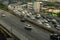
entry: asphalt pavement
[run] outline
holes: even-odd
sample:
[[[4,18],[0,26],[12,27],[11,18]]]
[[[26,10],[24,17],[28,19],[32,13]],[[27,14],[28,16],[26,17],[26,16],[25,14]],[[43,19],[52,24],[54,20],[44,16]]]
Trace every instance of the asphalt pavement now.
[[[51,33],[45,32],[43,30],[39,29],[32,25],[33,29],[32,31],[25,30],[24,27],[24,25],[27,23],[20,22],[20,18],[17,17],[11,14],[4,12],[3,10],[3,12],[6,16],[5,17],[1,17],[1,13],[2,11],[0,11],[0,22],[1,20],[0,24],[2,22],[9,26],[10,27],[12,27],[12,33],[17,36],[17,34],[20,39],[21,36],[19,35],[21,34],[26,38],[28,38],[24,40],[50,40],[50,35],[49,34]],[[21,39],[22,39],[23,38],[21,38]]]

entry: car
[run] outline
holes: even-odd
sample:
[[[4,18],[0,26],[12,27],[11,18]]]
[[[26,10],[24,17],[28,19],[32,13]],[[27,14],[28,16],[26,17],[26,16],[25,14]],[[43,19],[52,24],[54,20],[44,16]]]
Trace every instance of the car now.
[[[34,20],[35,20],[35,17],[31,16],[31,19]]]
[[[45,22],[47,23],[48,22],[45,18],[44,21]]]
[[[51,28],[51,27],[48,23],[44,23],[45,26],[49,28]]]
[[[50,40],[59,40],[57,39],[58,35],[59,34],[50,34]]]
[[[30,14],[26,14],[27,17],[30,17]]]
[[[51,19],[47,19],[48,22],[51,22]]]
[[[45,19],[42,19],[41,22],[43,23],[47,23],[49,22]]]
[[[56,22],[54,21],[50,21],[53,23],[51,24],[56,24]]]
[[[46,16],[42,15],[40,16],[45,19],[46,19]]]
[[[3,14],[2,13],[2,17],[5,17],[7,15]]]
[[[56,20],[54,19],[51,20],[56,22]]]
[[[60,27],[56,27],[56,29],[60,30]]]
[[[27,24],[25,26],[26,31],[27,30],[32,30],[32,29],[31,25]]]
[[[21,13],[17,10],[14,10],[12,11],[18,14]]]
[[[38,19],[41,17],[40,13],[39,15],[38,13],[35,18]]]
[[[54,27],[59,30],[60,30],[60,25],[59,24],[55,24]]]
[[[43,23],[39,20],[36,21],[40,24],[41,24]]]
[[[25,22],[25,20],[23,19],[19,20],[22,22]]]
[[[51,20],[52,24],[58,24],[58,22],[54,19]]]
[[[35,17],[31,15],[30,16],[26,16],[29,18],[33,20],[35,20]]]
[[[27,21],[23,18],[19,20],[22,22],[24,22]]]

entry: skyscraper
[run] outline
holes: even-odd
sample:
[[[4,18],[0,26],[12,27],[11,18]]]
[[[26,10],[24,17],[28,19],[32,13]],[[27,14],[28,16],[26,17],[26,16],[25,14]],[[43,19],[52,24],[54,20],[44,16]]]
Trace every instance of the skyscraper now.
[[[41,2],[34,2],[34,11],[36,12],[40,12],[41,11],[43,7],[43,3]]]

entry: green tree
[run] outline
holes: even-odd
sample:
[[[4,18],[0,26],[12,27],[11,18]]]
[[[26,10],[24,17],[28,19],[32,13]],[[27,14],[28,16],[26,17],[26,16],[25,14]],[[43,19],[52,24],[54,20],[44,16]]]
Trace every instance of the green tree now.
[[[7,11],[8,11],[8,7],[4,5],[1,3],[0,4],[0,9]]]

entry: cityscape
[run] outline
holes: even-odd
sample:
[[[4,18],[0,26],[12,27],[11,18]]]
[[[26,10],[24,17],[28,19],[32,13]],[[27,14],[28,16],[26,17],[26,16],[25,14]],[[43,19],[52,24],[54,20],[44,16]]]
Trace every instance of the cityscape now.
[[[60,40],[60,0],[0,0],[0,40]]]

